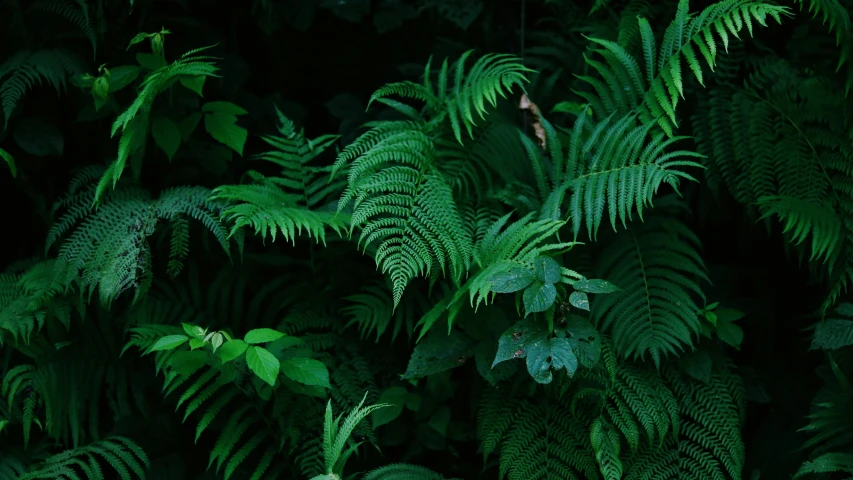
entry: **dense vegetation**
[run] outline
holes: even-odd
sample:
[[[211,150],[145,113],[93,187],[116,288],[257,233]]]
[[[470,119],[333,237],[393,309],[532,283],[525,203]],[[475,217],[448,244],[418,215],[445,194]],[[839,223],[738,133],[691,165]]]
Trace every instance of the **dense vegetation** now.
[[[853,30],[850,0],[519,0],[294,0],[210,1],[0,0],[0,159],[5,245],[0,273],[0,479],[488,479],[725,480],[853,478],[853,104]]]

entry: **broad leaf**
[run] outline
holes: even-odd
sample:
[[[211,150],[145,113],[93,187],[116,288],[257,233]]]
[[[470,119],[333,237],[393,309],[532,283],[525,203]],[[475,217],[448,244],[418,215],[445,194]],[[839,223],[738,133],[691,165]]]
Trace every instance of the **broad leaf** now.
[[[245,334],[244,339],[245,343],[253,344],[264,343],[274,341],[285,336],[285,334],[275,330],[267,328],[259,328],[251,330]]]
[[[247,138],[247,133],[246,129],[237,125],[237,117],[231,114],[215,113],[205,114],[204,121],[205,129],[213,138],[242,155],[244,145]]]
[[[172,160],[180,145],[181,141],[181,133],[176,124],[170,119],[166,117],[157,117],[152,121],[151,128],[151,132],[156,144],[165,152],[169,160]]]
[[[160,338],[154,344],[149,350],[149,352],[159,351],[166,350],[171,350],[176,348],[189,340],[189,337],[182,335],[171,335]]]
[[[534,272],[538,280],[546,284],[553,284],[559,282],[561,278],[561,267],[553,258],[546,256],[540,256],[534,262]]]
[[[543,312],[552,306],[555,302],[557,293],[554,284],[545,284],[538,280],[536,280],[524,291],[523,296],[524,305],[526,314]]]
[[[519,265],[514,265],[505,271],[498,272],[490,276],[488,280],[492,286],[491,290],[496,293],[512,293],[527,287],[534,279],[534,275],[529,269]]]
[[[291,358],[281,363],[281,372],[288,378],[294,381],[307,385],[313,385],[331,388],[329,381],[329,373],[326,365],[317,360],[306,358]]]
[[[222,362],[225,363],[235,359],[244,353],[247,349],[248,345],[244,340],[234,339],[227,342],[219,349],[219,356]]]
[[[267,383],[271,386],[274,386],[280,369],[280,363],[278,359],[269,352],[261,347],[251,346],[246,351],[246,359],[249,369],[256,374],[259,378]]]

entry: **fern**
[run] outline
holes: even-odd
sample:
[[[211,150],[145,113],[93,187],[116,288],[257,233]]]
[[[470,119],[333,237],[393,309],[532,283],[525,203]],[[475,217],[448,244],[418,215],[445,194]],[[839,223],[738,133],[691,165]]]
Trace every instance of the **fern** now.
[[[488,54],[478,59],[469,71],[465,72],[465,62],[474,51],[468,50],[453,65],[453,85],[447,85],[450,81],[449,66],[447,59],[443,62],[434,86],[432,77],[431,60],[427,62],[424,73],[423,84],[417,84],[410,81],[388,84],[378,90],[371,96],[369,104],[377,100],[392,106],[399,105],[384,98],[390,95],[396,95],[421,101],[425,103],[432,122],[439,122],[448,117],[455,139],[462,144],[461,130],[463,126],[473,139],[473,128],[476,124],[475,113],[484,120],[486,112],[485,102],[488,101],[494,108],[498,96],[504,97],[504,89],[510,91],[515,86],[520,86],[526,81],[525,74],[533,71],[526,68],[513,55]],[[409,106],[399,106],[403,111],[414,113]]]
[[[2,105],[4,116],[4,131],[8,128],[10,118],[16,107],[27,91],[31,89],[37,84],[47,83],[61,94],[66,88],[66,80],[71,76],[81,74],[84,70],[83,64],[73,53],[63,49],[42,49],[34,51],[26,50],[20,51],[6,59],[0,66],[0,101]]]
[[[725,0],[712,4],[692,19],[688,11],[688,0],[679,0],[675,18],[667,29],[658,49],[649,21],[639,17],[643,69],[640,64],[624,47],[608,40],[589,38],[598,47],[592,52],[605,59],[603,63],[591,57],[587,57],[587,63],[600,74],[605,83],[593,77],[579,76],[595,89],[596,95],[578,92],[592,104],[594,111],[606,115],[616,112],[621,116],[637,110],[642,124],[657,122],[670,137],[678,124],[675,111],[680,98],[684,98],[684,79],[682,73],[682,57],[698,81],[704,84],[701,58],[713,70],[720,41],[727,51],[730,35],[737,38],[745,26],[752,35],[753,20],[765,27],[768,15],[781,24],[781,16],[789,14],[789,8],[750,0]]]
[[[390,274],[393,286],[394,306],[399,305],[406,284],[416,276],[428,276],[434,267],[458,281],[470,265],[472,244],[464,227],[450,188],[445,178],[435,167],[436,154],[434,144],[428,135],[412,122],[388,122],[375,127],[346,148],[340,155],[336,166],[342,166],[347,159],[359,156],[350,167],[347,186],[339,202],[339,210],[353,202],[352,228],[362,227],[358,244],[366,246],[377,242],[375,259],[382,272]]]
[[[97,57],[97,38],[89,12],[89,8],[86,0],[51,0],[49,1],[40,1],[34,4],[33,8],[53,13],[65,18],[74,24],[83,34],[92,45],[93,57]]]
[[[121,480],[129,480],[134,477],[145,478],[145,468],[149,467],[149,461],[144,451],[130,439],[123,437],[115,436],[64,452],[50,457],[43,462],[31,468],[28,472],[21,476],[19,480],[53,479],[60,480],[77,480],[81,478],[80,471],[86,478],[101,480],[105,478],[99,460],[103,460],[109,464]]]
[[[345,216],[322,210],[330,201],[330,197],[339,193],[343,186],[340,181],[327,186],[325,176],[329,171],[329,167],[319,167],[308,164],[320,155],[337,140],[337,136],[325,135],[312,140],[306,139],[302,131],[297,132],[292,122],[276,109],[279,120],[279,136],[261,136],[264,141],[276,149],[259,155],[254,158],[278,165],[281,169],[281,177],[267,177],[256,171],[251,171],[246,174],[256,182],[250,185],[220,186],[213,191],[212,199],[226,202],[231,205],[222,213],[225,219],[235,224],[231,233],[244,226],[250,226],[265,239],[269,233],[274,242],[279,231],[285,240],[295,241],[296,236],[304,229],[308,235],[325,242],[325,226],[331,227],[337,234],[345,224]]]
[[[226,253],[231,254],[227,231],[216,215],[221,206],[209,200],[209,190],[199,187],[177,187],[163,191],[156,200],[145,190],[126,186],[110,193],[99,209],[93,212],[87,208],[95,198],[99,187],[92,184],[82,186],[84,181],[94,175],[95,171],[84,171],[74,181],[66,197],[58,202],[57,207],[66,207],[66,213],[60,217],[48,234],[48,248],[78,224],[76,228],[61,245],[55,269],[58,281],[68,288],[79,278],[82,290],[91,294],[97,289],[102,303],[108,304],[127,289],[135,288],[135,300],[146,293],[152,280],[150,247],[146,238],[152,235],[161,220],[173,221],[183,217],[192,218],[200,222],[212,233]],[[187,232],[178,231],[179,237]],[[175,262],[180,256],[173,256]]]
[[[697,252],[698,240],[692,232],[676,220],[655,217],[629,234],[619,237],[602,255],[602,260],[596,268],[596,274],[621,288],[622,292],[603,296],[593,305],[592,314],[600,331],[611,333],[617,353],[623,357],[640,358],[648,354],[658,367],[667,355],[676,355],[693,345],[693,339],[699,331],[698,307],[693,298],[704,297],[698,281],[707,279],[704,265]]]

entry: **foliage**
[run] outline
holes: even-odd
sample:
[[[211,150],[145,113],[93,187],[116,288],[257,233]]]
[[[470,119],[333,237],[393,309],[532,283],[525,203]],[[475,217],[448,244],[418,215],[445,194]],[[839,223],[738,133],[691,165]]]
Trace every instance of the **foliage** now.
[[[31,3],[0,0],[0,19],[7,41],[0,45],[1,158],[11,175],[2,175],[9,257],[0,274],[0,478],[440,480],[448,478],[657,480],[770,478],[827,479],[853,474],[853,308],[848,289],[853,280],[853,161],[850,97],[851,3],[845,0],[687,2],[526,0],[507,36],[507,6],[495,1],[252,1],[250,10],[217,0],[204,10],[190,3],[41,0]],[[799,272],[768,246],[777,241],[806,268]]]

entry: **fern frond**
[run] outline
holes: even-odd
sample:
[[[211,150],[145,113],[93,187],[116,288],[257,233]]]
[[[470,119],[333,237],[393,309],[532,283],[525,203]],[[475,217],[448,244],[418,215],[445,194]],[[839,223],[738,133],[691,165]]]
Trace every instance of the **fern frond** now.
[[[58,454],[50,457],[42,463],[30,468],[31,469],[18,480],[31,480],[49,478],[54,479],[73,480],[81,478],[76,469],[80,469],[85,477],[92,479],[100,479],[104,478],[99,462],[101,460],[109,464],[121,480],[130,480],[135,477],[145,478],[145,469],[149,467],[150,463],[144,451],[134,442],[128,438],[116,436],[99,441]]]
[[[596,276],[607,280],[619,287],[621,292],[602,296],[593,306],[591,314],[601,332],[610,332],[618,354],[623,357],[639,358],[649,355],[658,367],[666,355],[676,355],[693,344],[693,339],[699,330],[698,307],[693,298],[704,298],[699,282],[707,279],[704,265],[697,252],[699,241],[693,233],[677,220],[654,217],[629,234],[620,236],[601,255],[602,260],[596,268]]]
[[[86,0],[51,0],[36,2],[32,8],[46,11],[60,16],[75,24],[75,25],[91,43],[93,51],[93,57],[97,57],[97,38],[89,12],[89,8]]]
[[[0,64],[0,101],[2,105],[4,116],[4,130],[8,128],[8,122],[13,112],[25,93],[37,84],[47,83],[61,94],[66,88],[66,81],[70,76],[81,74],[85,69],[84,65],[72,52],[62,49],[44,49],[35,51],[23,50],[9,57],[4,63]]]
[[[384,100],[389,94],[424,101],[433,119],[442,120],[445,116],[449,119],[451,128],[457,141],[462,144],[461,132],[463,127],[473,139],[473,129],[476,125],[475,114],[484,120],[486,112],[486,100],[495,108],[498,96],[505,98],[505,90],[511,92],[513,87],[521,86],[528,81],[524,75],[533,71],[523,66],[520,60],[513,55],[503,54],[488,54],[478,59],[469,71],[465,73],[465,63],[474,50],[469,50],[461,55],[452,68],[453,72],[453,83],[449,87],[450,79],[448,59],[443,60],[435,86],[432,81],[431,60],[425,66],[423,84],[417,84],[409,81],[389,84],[379,89],[371,96],[368,106],[374,101]]]
[[[360,148],[365,152],[355,160],[349,170],[348,184],[339,202],[339,211],[353,202],[352,228],[362,227],[358,245],[368,246],[376,243],[375,261],[382,271],[391,275],[394,305],[399,305],[405,287],[412,278],[429,275],[436,264],[443,273],[458,281],[470,265],[472,242],[463,225],[450,187],[445,178],[433,165],[436,156],[434,143],[420,128],[408,130],[409,122],[397,125],[376,127],[380,132],[366,132],[367,139],[357,147],[345,149],[338,159],[352,155]]]
[[[790,14],[787,7],[749,0],[723,0],[711,5],[692,18],[688,12],[688,0],[679,0],[675,18],[667,29],[658,49],[648,20],[639,17],[641,39],[645,69],[623,46],[607,40],[590,38],[593,43],[601,47],[591,51],[604,59],[604,63],[587,56],[587,64],[598,72],[605,84],[595,78],[584,76],[579,77],[593,87],[597,95],[581,93],[593,106],[593,110],[605,115],[617,112],[621,116],[637,111],[642,124],[656,122],[669,137],[678,125],[676,111],[678,100],[684,96],[682,68],[682,57],[700,84],[704,84],[701,58],[713,71],[719,41],[727,51],[731,34],[736,39],[745,27],[752,36],[753,20],[764,27],[768,16],[781,23],[781,16]]]
[[[255,170],[246,174],[254,180],[255,184],[221,186],[214,190],[212,199],[225,201],[231,205],[223,212],[224,218],[233,224],[232,233],[244,226],[250,226],[264,238],[269,234],[274,242],[279,231],[285,240],[293,241],[304,230],[309,236],[325,243],[325,227],[329,227],[339,234],[346,224],[346,216],[323,210],[343,188],[343,181],[327,182],[330,167],[319,167],[309,164],[337,140],[338,136],[326,135],[313,139],[307,139],[302,131],[296,131],[293,122],[276,109],[279,119],[279,134],[275,136],[266,135],[260,138],[275,149],[252,157],[281,166],[281,174],[277,177],[266,177]]]
[[[153,234],[160,220],[174,221],[180,218],[192,218],[203,224],[214,236],[226,253],[231,255],[227,231],[217,215],[222,206],[208,199],[211,192],[201,187],[178,187],[164,190],[156,201],[147,191],[129,187],[112,191],[103,205],[94,212],[86,208],[96,196],[97,187],[90,185],[79,193],[72,189],[66,198],[67,210],[52,229],[49,238],[56,240],[76,223],[77,227],[61,245],[55,269],[58,281],[67,288],[79,280],[82,290],[92,295],[97,289],[102,303],[108,304],[127,289],[134,288],[137,299],[146,293],[152,279],[150,247],[147,238]]]

